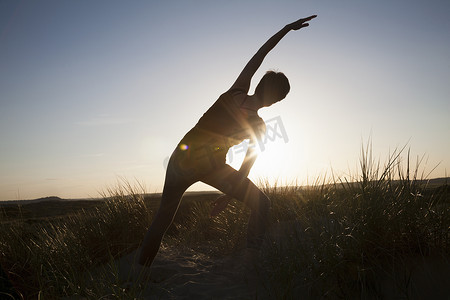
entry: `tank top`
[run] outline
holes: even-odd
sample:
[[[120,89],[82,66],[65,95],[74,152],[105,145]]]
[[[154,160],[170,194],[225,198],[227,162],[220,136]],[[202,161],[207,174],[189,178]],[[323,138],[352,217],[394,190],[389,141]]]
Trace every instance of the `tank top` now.
[[[248,114],[241,108],[239,103],[233,97],[237,90],[224,92],[210,108],[206,111],[193,128],[182,140],[180,143],[194,148],[201,147],[212,147],[217,150],[228,151],[229,148],[240,143],[246,139],[255,139],[265,133],[265,122],[256,114]]]

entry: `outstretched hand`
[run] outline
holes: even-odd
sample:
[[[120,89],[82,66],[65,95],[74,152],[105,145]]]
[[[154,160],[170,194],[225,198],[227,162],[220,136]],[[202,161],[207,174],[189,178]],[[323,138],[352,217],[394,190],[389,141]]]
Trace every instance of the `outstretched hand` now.
[[[308,16],[310,17],[300,19],[288,25],[289,28],[293,30],[298,30],[304,27],[310,26],[309,25],[309,23],[305,23],[317,17],[317,15],[311,15],[313,16]]]
[[[218,214],[224,210],[225,210],[229,203],[233,198],[227,195],[221,195],[223,196],[219,196],[212,204],[213,207],[210,213],[210,216],[213,217],[217,216]]]

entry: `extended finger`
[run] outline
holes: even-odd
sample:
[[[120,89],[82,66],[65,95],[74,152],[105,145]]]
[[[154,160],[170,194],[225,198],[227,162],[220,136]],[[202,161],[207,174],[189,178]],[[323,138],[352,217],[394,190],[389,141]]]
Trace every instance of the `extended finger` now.
[[[306,18],[302,19],[302,22],[306,22],[311,20],[317,17],[317,15],[312,15]]]

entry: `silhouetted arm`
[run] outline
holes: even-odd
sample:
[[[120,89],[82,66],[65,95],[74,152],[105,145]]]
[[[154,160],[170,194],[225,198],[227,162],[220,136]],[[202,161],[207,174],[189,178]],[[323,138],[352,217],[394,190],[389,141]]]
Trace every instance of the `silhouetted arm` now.
[[[255,161],[256,161],[257,155],[255,147],[251,141],[250,144],[248,148],[244,159],[239,170],[240,175],[241,173],[242,178],[246,178],[248,175]]]
[[[267,41],[263,45],[257,52],[250,60],[244,68],[233,85],[232,85],[231,89],[236,88],[242,89],[248,92],[250,85],[251,79],[262,63],[267,54],[275,47],[278,43],[289,31],[294,30],[298,30],[309,25],[307,22],[311,20],[317,16],[315,15],[309,17],[297,20],[297,21],[289,24],[284,27],[274,35]]]

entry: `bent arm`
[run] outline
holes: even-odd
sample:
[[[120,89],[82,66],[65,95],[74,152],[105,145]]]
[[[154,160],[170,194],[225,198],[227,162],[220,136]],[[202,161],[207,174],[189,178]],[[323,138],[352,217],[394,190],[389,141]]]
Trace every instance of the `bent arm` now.
[[[256,161],[257,155],[255,147],[254,147],[251,142],[248,148],[244,159],[238,172],[241,174],[242,178],[244,178],[248,177],[250,171],[255,161]]]
[[[278,43],[288,32],[292,30],[297,30],[310,25],[307,22],[316,17],[315,15],[309,17],[301,19],[295,22],[289,24],[284,27],[263,44],[263,45],[257,52],[250,60],[241,72],[234,84],[232,85],[231,89],[236,88],[242,89],[247,92],[249,91],[251,79],[258,69],[266,56]]]

